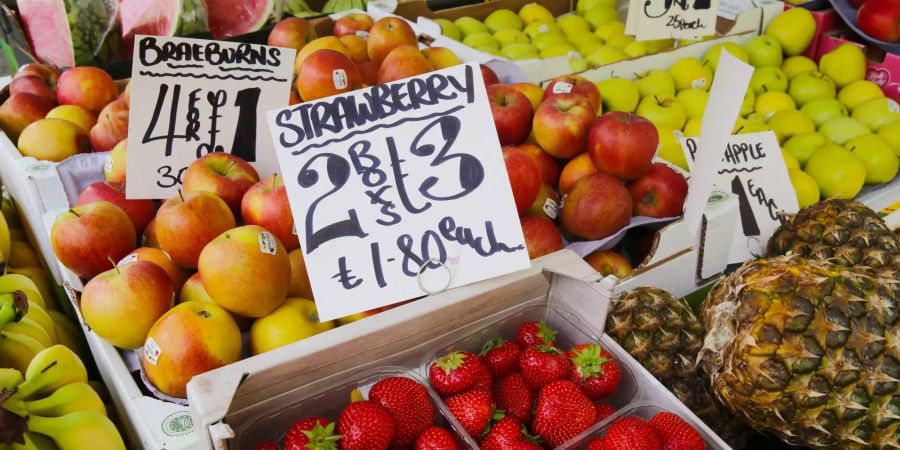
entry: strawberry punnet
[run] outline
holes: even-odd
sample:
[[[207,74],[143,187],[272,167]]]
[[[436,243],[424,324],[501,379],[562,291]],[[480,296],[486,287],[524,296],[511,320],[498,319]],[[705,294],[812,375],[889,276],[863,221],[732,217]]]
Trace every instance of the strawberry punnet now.
[[[543,387],[539,392],[534,414],[533,431],[541,437],[551,448],[555,448],[585,431],[596,423],[596,410],[591,400],[587,398],[575,384],[567,380],[557,380]]]
[[[418,437],[415,442],[414,450],[457,450],[458,448],[455,437],[446,429],[436,426],[432,426],[421,433]]]
[[[524,348],[536,345],[542,345],[551,346],[555,345],[555,339],[557,332],[547,326],[542,319],[541,321],[527,321],[520,326],[517,332],[516,340],[519,345]]]
[[[492,395],[490,391],[486,390],[472,390],[461,394],[454,395],[446,400],[447,407],[463,428],[467,432],[475,439],[480,439],[484,431],[487,427],[493,415],[494,408]]]
[[[339,414],[337,430],[341,437],[339,444],[341,450],[385,450],[389,448],[394,438],[396,431],[396,424],[389,411],[377,403],[369,401],[358,401],[350,404]]]
[[[497,407],[499,410],[503,410],[507,417],[511,417],[524,423],[530,422],[535,398],[535,394],[526,383],[522,375],[518,373],[512,373],[501,379],[495,386],[494,391]]]
[[[533,389],[538,389],[547,384],[553,381],[565,378],[570,369],[570,362],[562,352],[554,347],[542,346],[534,346],[525,349],[521,354],[519,360],[519,367],[526,383]]]
[[[304,418],[295,423],[286,433],[283,442],[283,450],[333,450],[337,448],[337,442],[340,437],[334,433],[335,426],[330,420],[319,417],[312,417],[308,418]]]
[[[636,416],[629,416],[617,420],[611,424],[602,438],[592,441],[589,445],[589,450],[663,450],[663,438],[660,432],[646,420]]]
[[[388,410],[396,422],[397,428],[391,447],[409,447],[423,431],[434,424],[434,407],[425,388],[417,382],[409,378],[403,377],[390,377],[381,380],[373,385],[369,393],[369,400],[379,404]]]
[[[656,414],[650,419],[650,423],[660,432],[663,437],[664,443],[664,450],[702,450],[706,449],[706,443],[700,434],[688,423],[676,414],[664,411]]]
[[[429,380],[432,386],[440,395],[445,397],[463,392],[470,389],[476,382],[481,363],[476,355],[470,352],[461,352],[453,351],[435,361],[429,368]]]
[[[572,363],[572,367],[569,378],[581,388],[590,399],[597,400],[613,394],[619,385],[621,376],[619,365],[606,350],[596,343],[580,344],[569,350],[568,355]]]
[[[538,439],[527,434],[525,427],[520,423],[511,417],[505,417],[493,425],[479,447],[483,450],[540,450],[542,447],[537,443]]]
[[[496,379],[498,379],[510,373],[518,370],[518,360],[521,349],[515,342],[507,341],[501,338],[496,338],[487,342],[481,351],[479,356],[482,362]]]

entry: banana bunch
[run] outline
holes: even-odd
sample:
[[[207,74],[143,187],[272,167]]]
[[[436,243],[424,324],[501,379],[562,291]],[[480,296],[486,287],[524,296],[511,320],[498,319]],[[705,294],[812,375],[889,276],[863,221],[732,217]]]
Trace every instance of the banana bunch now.
[[[306,17],[319,15],[319,12],[315,11],[309,7],[305,0],[284,0],[284,12],[286,15],[298,17]]]
[[[353,9],[357,9],[365,11],[367,7],[367,0],[328,0],[323,7],[322,12],[330,14],[332,13],[345,11]]]
[[[80,358],[72,350],[62,345],[53,345],[39,352],[26,368],[24,377],[16,369],[0,369],[0,398],[5,398],[0,405],[3,409],[25,419],[27,430],[16,443],[0,444],[0,450],[41,450],[55,448],[62,450],[79,450],[94,449],[125,450],[125,445],[115,426],[109,419],[101,397],[88,383],[86,369]]]

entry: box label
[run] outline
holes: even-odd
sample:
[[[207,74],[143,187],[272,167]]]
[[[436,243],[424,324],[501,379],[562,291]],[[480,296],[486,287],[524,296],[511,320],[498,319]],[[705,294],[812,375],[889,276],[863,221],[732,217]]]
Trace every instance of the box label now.
[[[630,0],[629,7],[629,13],[626,19],[626,33],[634,36],[639,41],[671,38],[676,39],[698,39],[715,33],[719,0]]]

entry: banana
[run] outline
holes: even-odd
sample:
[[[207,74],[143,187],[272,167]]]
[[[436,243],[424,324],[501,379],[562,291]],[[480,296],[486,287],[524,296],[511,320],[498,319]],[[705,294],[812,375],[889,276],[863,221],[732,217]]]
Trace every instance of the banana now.
[[[41,326],[50,338],[52,343],[55,344],[59,343],[57,335],[56,328],[52,319],[43,307],[33,302],[29,302],[28,311],[24,318],[33,320],[36,323]]]
[[[5,218],[4,214],[0,214],[0,274],[4,273],[3,266],[5,265],[4,262],[8,260],[11,254],[11,237],[8,223]]]
[[[9,368],[0,368],[0,391],[7,390],[11,390],[16,388],[20,384],[24,381],[24,379],[21,372],[15,369]]]
[[[54,345],[54,343],[44,329],[32,319],[26,317],[18,322],[13,322],[8,324],[3,327],[3,330],[28,336],[39,342],[43,348],[44,348]]]
[[[98,449],[111,450],[126,450],[125,445],[114,424],[104,415],[91,411],[78,411],[61,417],[53,418],[32,415],[28,417],[28,429],[33,432],[45,435],[51,438],[60,450],[94,450]]]
[[[58,448],[50,438],[39,434],[33,433],[26,433],[26,439],[30,439],[33,443],[37,450],[59,450]]]
[[[9,229],[20,229],[22,228],[16,208],[12,201],[8,196],[4,195],[0,201],[0,215],[4,216],[5,221]]]
[[[88,384],[99,396],[105,405],[111,404],[112,400],[108,390],[104,384],[98,381],[90,380]]]
[[[3,330],[0,330],[0,367],[14,368],[22,372],[26,371],[33,360],[44,348],[38,341],[28,336]]]
[[[62,344],[74,351],[84,361],[89,355],[83,335],[79,328],[69,318],[59,311],[51,310],[46,311],[52,321],[55,327],[58,343]]]
[[[5,445],[0,446],[0,450],[41,450],[35,443],[33,438],[34,436],[27,432],[22,434],[23,443],[16,443]]]
[[[10,241],[10,255],[7,259],[7,266],[18,268],[25,267],[41,267],[41,262],[37,255],[37,254],[30,244],[20,241]]]
[[[78,411],[93,411],[106,416],[107,412],[102,400],[95,390],[86,383],[72,383],[59,388],[48,397],[34,401],[22,402],[20,406],[29,415],[35,415],[47,417],[60,417]]]
[[[9,273],[0,277],[0,292],[9,292],[18,290],[23,291],[31,302],[38,303],[41,307],[46,308],[46,304],[40,291],[35,283],[25,275]]]
[[[45,396],[68,384],[80,382],[87,383],[87,373],[84,364],[73,351],[62,345],[53,345],[37,353],[28,365],[25,374],[25,381],[19,385],[17,390],[7,401],[16,402],[22,400],[27,400],[33,396]],[[1,337],[5,331],[0,331]]]
[[[8,274],[14,274],[24,276],[31,280],[41,295],[41,300],[43,301],[45,309],[50,310],[59,309],[56,303],[55,295],[49,273],[44,269],[40,267],[29,267],[17,268],[13,267],[7,269]]]
[[[10,240],[15,241],[27,242],[27,238],[26,233],[22,230],[14,228],[9,228]]]

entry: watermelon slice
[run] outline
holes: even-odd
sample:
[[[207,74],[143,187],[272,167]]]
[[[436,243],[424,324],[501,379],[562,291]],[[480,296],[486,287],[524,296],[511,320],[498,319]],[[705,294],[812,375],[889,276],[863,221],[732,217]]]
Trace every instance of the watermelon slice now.
[[[106,63],[118,54],[120,40],[117,16],[118,0],[18,0],[18,6],[29,42],[36,56],[40,59],[60,67],[69,67],[77,65],[98,65]]]
[[[214,38],[219,40],[256,31],[262,28],[274,18],[275,6],[275,0],[248,0],[244,1],[224,0],[206,0],[208,12],[209,28]]]
[[[202,0],[120,0],[120,17],[122,29],[122,42],[124,55],[130,57],[133,50],[134,36],[139,35],[172,36],[183,36],[201,32],[208,31],[206,6]]]

